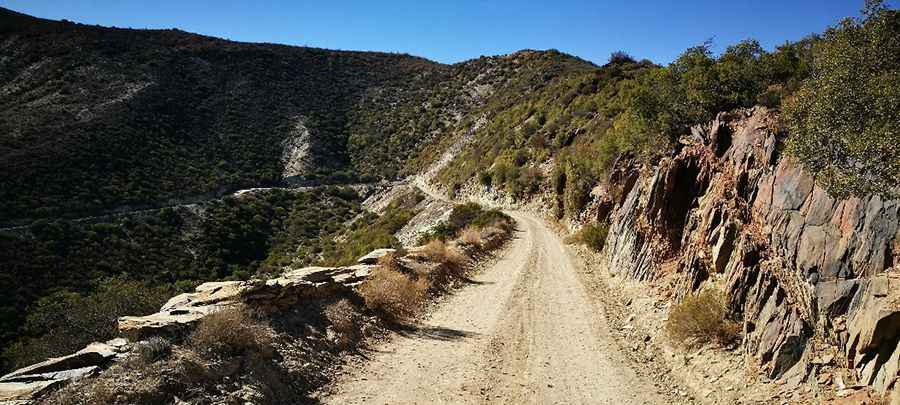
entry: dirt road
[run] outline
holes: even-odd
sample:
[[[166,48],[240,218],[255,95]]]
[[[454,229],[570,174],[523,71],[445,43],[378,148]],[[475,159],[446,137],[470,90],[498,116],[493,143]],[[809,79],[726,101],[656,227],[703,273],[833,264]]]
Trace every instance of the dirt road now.
[[[553,403],[628,404],[667,403],[664,398],[657,397],[650,382],[640,380],[618,349],[599,310],[595,309],[578,279],[575,266],[580,263],[569,254],[559,238],[539,219],[524,213],[512,213],[520,230],[512,245],[495,265],[475,277],[477,284],[464,287],[439,305],[423,322],[419,330],[402,335],[375,348],[364,365],[338,378],[333,387],[334,393],[322,399],[325,404],[527,403],[549,404]]]

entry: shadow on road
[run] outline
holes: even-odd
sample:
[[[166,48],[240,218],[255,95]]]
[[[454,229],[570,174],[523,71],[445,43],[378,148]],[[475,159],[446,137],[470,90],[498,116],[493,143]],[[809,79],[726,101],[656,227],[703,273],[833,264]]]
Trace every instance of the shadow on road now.
[[[414,325],[401,325],[398,333],[403,336],[413,338],[421,338],[444,341],[449,341],[462,339],[477,336],[478,333],[455,329],[436,326]]]

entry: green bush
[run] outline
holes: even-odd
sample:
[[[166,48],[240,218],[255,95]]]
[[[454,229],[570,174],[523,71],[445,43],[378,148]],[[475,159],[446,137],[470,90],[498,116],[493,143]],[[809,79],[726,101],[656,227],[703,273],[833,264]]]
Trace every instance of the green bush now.
[[[870,2],[864,20],[847,19],[827,31],[816,49],[813,73],[785,109],[785,115],[790,131],[787,151],[797,158],[831,194],[839,197],[872,193],[895,195],[900,182],[900,13],[884,8],[880,2]]]
[[[600,223],[598,224],[590,224],[586,225],[577,233],[572,237],[575,242],[581,243],[596,251],[602,251],[608,234],[608,224],[604,223]]]
[[[115,297],[106,284],[117,285],[124,282],[155,286],[147,291],[165,290],[147,310],[154,313],[164,300],[179,292],[192,290],[199,282],[226,279],[247,279],[257,271],[276,272],[296,260],[313,260],[314,255],[297,258],[297,248],[302,246],[307,251],[318,250],[329,241],[321,236],[334,233],[359,212],[359,197],[349,189],[323,188],[308,192],[271,192],[205,203],[203,213],[184,209],[162,209],[157,215],[139,214],[97,223],[60,221],[38,221],[26,232],[15,234],[0,233],[0,281],[18,287],[0,297],[0,346],[8,350],[6,357],[18,364],[80,349],[90,339],[98,340],[106,336],[113,318],[100,318],[93,316],[111,300],[123,302],[127,297]],[[134,315],[143,311],[144,306],[108,312],[120,315]],[[66,315],[67,307],[82,315]],[[1,372],[12,366],[9,361],[4,361]],[[134,289],[127,283],[120,290]],[[73,335],[67,342],[60,337]]]
[[[391,203],[380,217],[368,212],[353,222],[349,230],[342,229],[329,237],[325,237],[326,241],[323,245],[320,263],[326,265],[346,265],[355,263],[358,258],[378,248],[397,248],[402,247],[394,234],[402,229],[417,212],[416,205],[422,198],[421,194],[416,193],[402,197]],[[334,236],[345,235],[346,239],[338,243],[334,243]]]
[[[666,324],[666,330],[672,341],[686,347],[693,347],[710,343],[714,343],[724,346],[734,342],[739,336],[740,326],[727,318],[727,311],[724,294],[716,290],[708,289],[694,295],[688,296],[680,303],[671,307]]]
[[[122,278],[112,278],[100,282],[96,291],[86,295],[64,291],[55,293],[39,300],[29,312],[25,322],[24,331],[27,338],[21,340],[4,351],[4,356],[9,366],[20,367],[41,361],[49,357],[69,354],[81,349],[91,342],[109,340],[117,335],[117,321],[120,316],[146,314],[156,312],[164,302],[174,294],[173,290],[165,286],[152,286],[144,283]]]
[[[456,205],[453,209],[447,221],[439,224],[432,228],[432,230],[421,237],[418,243],[422,244],[435,239],[442,241],[446,241],[457,237],[463,229],[470,226],[474,228],[485,228],[491,226],[496,226],[507,231],[512,229],[512,219],[501,211],[496,209],[490,209],[486,210],[477,203],[472,202]]]

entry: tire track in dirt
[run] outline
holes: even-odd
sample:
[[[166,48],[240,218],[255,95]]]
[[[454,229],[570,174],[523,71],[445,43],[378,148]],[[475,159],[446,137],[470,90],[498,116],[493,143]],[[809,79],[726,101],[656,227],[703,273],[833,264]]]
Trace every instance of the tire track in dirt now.
[[[650,389],[652,383],[641,380],[613,340],[602,312],[594,307],[577,275],[581,261],[569,254],[559,237],[547,228],[543,221],[527,213],[510,212],[520,228],[511,246],[497,263],[474,277],[476,283],[459,290],[435,308],[415,332],[406,333],[376,346],[361,367],[349,370],[332,385],[332,395],[322,398],[322,402],[337,404],[511,403],[579,403],[640,404],[669,402]]]

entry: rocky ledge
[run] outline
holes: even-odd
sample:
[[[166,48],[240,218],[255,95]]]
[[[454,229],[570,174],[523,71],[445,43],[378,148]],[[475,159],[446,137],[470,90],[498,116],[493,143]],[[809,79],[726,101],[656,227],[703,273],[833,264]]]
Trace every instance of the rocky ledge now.
[[[49,360],[17,370],[0,378],[0,405],[29,404],[36,398],[71,381],[96,375],[116,360],[129,356],[131,343],[153,336],[177,337],[190,331],[191,327],[207,315],[231,306],[243,304],[260,311],[269,312],[286,308],[301,302],[348,291],[366,279],[374,266],[361,263],[353,266],[339,267],[310,267],[287,271],[278,277],[265,280],[210,282],[198,286],[194,292],[177,295],[164,304],[159,312],[144,316],[127,316],[119,319],[119,329],[124,337],[101,343],[93,343],[77,353]],[[361,262],[369,263],[384,252],[377,251],[360,258]]]

